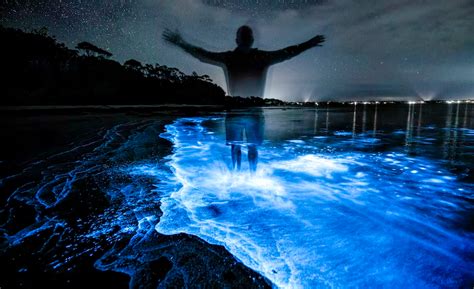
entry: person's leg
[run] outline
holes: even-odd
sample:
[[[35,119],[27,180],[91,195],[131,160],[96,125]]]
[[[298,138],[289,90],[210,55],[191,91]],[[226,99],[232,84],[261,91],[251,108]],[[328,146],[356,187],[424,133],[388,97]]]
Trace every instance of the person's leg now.
[[[250,171],[255,172],[257,168],[258,159],[258,155],[257,146],[255,145],[249,145],[248,148],[248,158]]]
[[[257,147],[262,144],[263,140],[264,120],[263,113],[260,109],[258,110],[253,110],[252,113],[245,118],[245,132],[247,140],[248,146],[248,155],[249,167],[251,172],[255,172],[257,168],[258,158],[258,154]]]
[[[240,170],[241,166],[241,146],[239,145],[232,144],[231,147],[232,163],[232,167],[235,171],[235,169]]]

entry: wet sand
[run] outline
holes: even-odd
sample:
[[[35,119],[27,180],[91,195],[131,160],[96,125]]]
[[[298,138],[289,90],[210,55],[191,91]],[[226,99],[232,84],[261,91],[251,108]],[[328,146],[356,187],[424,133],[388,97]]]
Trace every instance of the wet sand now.
[[[2,115],[0,124],[4,138],[3,148],[0,154],[1,228],[2,233],[0,259],[7,269],[3,272],[0,284],[2,288],[155,288],[183,287],[232,288],[270,288],[268,280],[243,265],[221,246],[211,245],[194,236],[183,234],[168,236],[157,233],[155,227],[161,215],[160,204],[160,192],[153,192],[155,179],[130,179],[123,175],[111,173],[111,169],[146,159],[153,159],[162,164],[166,162],[162,159],[171,153],[171,143],[159,137],[165,125],[184,113],[196,111],[196,107],[180,108],[155,111],[149,108],[139,113],[126,107],[127,113],[119,112],[114,108],[112,114],[88,108],[82,111],[44,107],[40,111],[28,109]],[[128,184],[139,190],[148,190],[146,194],[132,196],[108,191],[113,189],[113,183]],[[154,215],[153,219],[143,218],[143,214]],[[148,148],[137,147],[137,142]]]

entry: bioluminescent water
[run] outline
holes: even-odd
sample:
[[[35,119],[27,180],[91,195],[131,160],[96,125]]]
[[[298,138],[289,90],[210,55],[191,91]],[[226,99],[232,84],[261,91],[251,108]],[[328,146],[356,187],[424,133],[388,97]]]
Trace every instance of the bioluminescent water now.
[[[201,279],[186,280],[189,274],[204,274],[200,264],[189,263],[189,254],[204,256],[206,268],[224,268],[230,266],[215,260],[194,242],[182,241],[183,234],[197,237],[212,245],[221,245],[241,263],[264,277],[278,288],[450,288],[470,287],[474,279],[473,184],[474,121],[472,108],[467,103],[435,106],[408,105],[389,110],[379,106],[358,106],[341,109],[264,109],[171,118],[165,121],[151,117],[122,123],[98,132],[87,141],[76,143],[72,149],[30,163],[20,172],[2,179],[2,185],[19,184],[6,202],[3,249],[7,251],[33,242],[47,272],[73,271],[86,259],[97,269],[125,273],[131,277],[130,287],[151,282],[151,287],[181,284],[191,285]],[[256,143],[248,132],[258,125],[264,130],[263,141],[257,145],[258,163],[255,173],[250,169],[247,153],[249,147]],[[243,115],[241,135],[229,134],[228,116]],[[241,169],[233,169],[230,143],[241,147]],[[15,222],[24,206],[34,213],[29,221]],[[27,262],[19,270],[29,271]],[[160,278],[154,270],[165,271]]]

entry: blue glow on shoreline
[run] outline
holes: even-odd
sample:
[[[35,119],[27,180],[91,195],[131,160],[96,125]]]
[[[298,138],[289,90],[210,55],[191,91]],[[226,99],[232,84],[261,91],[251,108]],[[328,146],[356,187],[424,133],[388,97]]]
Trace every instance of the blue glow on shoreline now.
[[[460,194],[461,189],[472,190],[472,186],[457,182],[456,177],[444,169],[436,161],[419,157],[411,157],[401,152],[374,153],[354,152],[331,153],[320,150],[311,144],[311,139],[289,141],[281,144],[265,143],[261,148],[259,168],[255,175],[250,175],[244,163],[241,173],[229,171],[230,153],[222,136],[208,133],[201,118],[187,118],[167,126],[167,131],[163,136],[174,143],[174,151],[169,163],[178,189],[163,196],[161,209],[164,213],[156,227],[159,233],[168,234],[186,233],[196,235],[211,243],[223,245],[246,265],[260,272],[280,288],[349,287],[437,288],[458,286],[463,277],[472,275],[473,262],[467,258],[474,251],[472,235],[449,229],[456,216],[454,210],[473,206],[459,196],[472,200],[472,195]]]
[[[32,253],[42,258],[45,271],[60,272],[76,270],[85,258],[99,270],[110,270],[128,274],[136,285],[147,280],[142,270],[148,263],[163,257],[161,235],[182,232],[198,236],[210,243],[222,245],[246,265],[264,275],[279,288],[345,288],[349,287],[372,288],[458,288],[474,280],[472,258],[474,250],[472,229],[460,228],[468,217],[465,213],[473,210],[473,184],[462,181],[466,171],[449,172],[447,165],[452,159],[467,157],[468,161],[459,166],[464,170],[470,166],[473,130],[463,128],[419,127],[435,132],[406,139],[409,130],[398,133],[390,127],[384,133],[366,130],[361,133],[341,126],[337,131],[325,130],[280,137],[275,141],[265,141],[259,148],[259,165],[256,175],[249,174],[245,147],[241,172],[230,172],[230,152],[222,132],[223,118],[181,118],[168,126],[162,136],[173,143],[174,149],[170,156],[162,157],[170,152],[159,134],[163,132],[162,122],[148,118],[122,124],[102,131],[94,138],[83,140],[71,149],[32,164],[20,174],[17,188],[7,201],[7,208],[27,207],[33,214],[31,222],[21,227],[13,227],[15,210],[3,211],[8,220],[0,229],[5,241],[2,245],[11,247],[37,245]],[[432,151],[441,157],[436,160],[423,150],[441,141],[447,145]],[[465,146],[456,156],[454,147],[458,142],[449,137],[456,134]],[[179,266],[172,259],[174,274],[181,274]],[[3,185],[18,176],[11,176],[0,181]],[[30,270],[25,262],[18,270],[24,272]],[[80,202],[89,196],[93,196],[86,205]],[[180,248],[180,244],[171,242],[166,245]],[[439,138],[437,133],[443,134],[446,138]]]

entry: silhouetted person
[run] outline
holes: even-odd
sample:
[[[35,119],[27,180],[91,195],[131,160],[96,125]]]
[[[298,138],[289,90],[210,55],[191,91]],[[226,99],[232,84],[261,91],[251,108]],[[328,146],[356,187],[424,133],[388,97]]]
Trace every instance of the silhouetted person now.
[[[231,145],[232,161],[232,165],[233,169],[240,170],[241,164],[241,146],[246,145],[248,149],[248,159],[250,171],[255,172],[257,167],[258,159],[258,155],[257,146],[261,145],[263,141],[264,129],[264,116],[261,108],[252,108],[250,109],[229,111],[226,115],[225,123],[226,131],[226,144]]]
[[[201,61],[222,67],[225,73],[229,95],[234,96],[248,97],[250,96],[263,97],[268,68],[272,65],[292,58],[307,50],[323,43],[325,39],[323,35],[318,35],[303,43],[274,51],[264,51],[252,47],[254,42],[253,31],[249,26],[241,26],[237,32],[236,39],[237,47],[233,51],[221,52],[211,52],[191,44],[184,40],[179,33],[166,30],[162,33],[165,40],[181,48]],[[257,146],[262,144],[264,121],[262,110],[250,112],[246,115],[229,112],[226,116],[226,143],[231,146],[233,169],[240,169],[241,161],[241,146],[247,143],[249,166],[251,171],[255,171],[257,166],[258,158]],[[244,143],[244,132],[247,141]]]
[[[163,38],[167,41],[181,48],[201,61],[207,63],[219,66],[223,68],[225,73],[229,95],[234,96],[248,97],[250,96],[263,97],[267,71],[270,66],[292,58],[307,50],[316,46],[321,46],[325,39],[323,35],[318,35],[311,39],[303,43],[274,51],[264,51],[252,47],[254,40],[252,29],[248,26],[241,26],[237,32],[236,38],[237,48],[232,51],[222,52],[211,52],[191,44],[184,40],[181,36],[179,32],[173,32],[167,29],[163,34]]]

